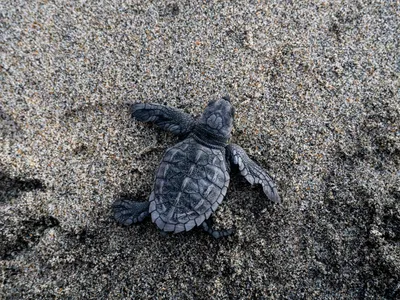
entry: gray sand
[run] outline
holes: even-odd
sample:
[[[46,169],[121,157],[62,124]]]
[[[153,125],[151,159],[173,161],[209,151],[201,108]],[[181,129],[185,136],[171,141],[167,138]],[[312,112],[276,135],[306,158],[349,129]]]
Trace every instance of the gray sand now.
[[[212,298],[367,299],[400,297],[400,77],[400,5],[398,1],[295,1],[252,1],[244,3],[180,1],[165,4],[145,3],[115,4],[108,1],[94,1],[90,4],[78,4],[82,1],[15,1],[1,1],[0,196],[0,298],[13,299],[31,298],[93,299],[146,298],[205,299]],[[258,188],[253,188],[239,176],[234,176],[228,194],[215,216],[217,228],[237,227],[236,235],[222,240],[214,240],[199,229],[177,235],[162,236],[149,220],[139,225],[125,228],[117,225],[111,217],[110,204],[123,194],[145,201],[151,191],[153,174],[165,149],[176,142],[176,138],[156,128],[132,121],[126,103],[141,102],[165,103],[199,115],[208,101],[226,94],[231,94],[237,113],[234,140],[275,177],[283,202],[280,206],[269,203]]]

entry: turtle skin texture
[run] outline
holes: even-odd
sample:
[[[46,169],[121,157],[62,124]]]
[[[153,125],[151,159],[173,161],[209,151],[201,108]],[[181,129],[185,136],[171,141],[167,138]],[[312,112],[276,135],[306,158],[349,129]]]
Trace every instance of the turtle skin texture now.
[[[234,110],[230,98],[226,96],[219,100],[210,101],[200,117],[195,118],[177,109],[158,104],[135,103],[132,107],[132,116],[138,121],[149,123],[153,123],[162,129],[170,132],[184,139],[166,151],[156,172],[153,189],[148,202],[136,201],[136,199],[118,199],[113,204],[114,216],[118,223],[128,225],[143,221],[147,216],[151,215],[152,220],[162,232],[172,232],[177,233],[190,230],[197,226],[216,238],[228,236],[234,232],[234,228],[223,230],[213,230],[210,215],[216,210],[223,200],[226,194],[230,179],[229,173],[231,166],[236,166],[249,183],[262,185],[264,193],[272,202],[280,203],[280,198],[275,185],[270,175],[261,167],[251,160],[243,149],[237,145],[229,143],[234,121]]]
[[[211,148],[207,145],[204,145],[192,137],[190,137],[168,149],[164,155],[155,176],[154,188],[149,200],[149,212],[153,221],[162,231],[178,233],[184,231],[188,231],[197,226],[201,225],[215,211],[226,195],[230,179],[225,158],[225,149],[221,147],[215,147]]]

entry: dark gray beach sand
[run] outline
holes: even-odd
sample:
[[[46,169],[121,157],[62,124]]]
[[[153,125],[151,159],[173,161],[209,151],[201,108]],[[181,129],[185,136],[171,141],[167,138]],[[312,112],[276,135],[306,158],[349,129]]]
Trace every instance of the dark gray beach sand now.
[[[118,1],[14,1],[1,1],[0,197],[0,299],[120,299],[124,298],[207,299],[269,298],[274,299],[392,299],[400,297],[400,77],[400,3],[396,1],[251,1],[230,3],[226,1],[141,1],[123,4]],[[155,102],[177,107],[195,115],[201,113],[207,102],[229,93],[236,108],[236,126],[232,141],[239,144],[275,178],[283,201],[282,205],[273,205],[263,196],[261,188],[251,186],[238,175],[234,175],[227,196],[214,217],[216,228],[237,227],[236,235],[217,241],[198,229],[183,234],[162,236],[150,221],[131,227],[118,226],[111,216],[111,203],[123,195],[146,200],[151,191],[153,175],[165,149],[177,141],[175,137],[154,127],[132,121],[126,103]]]

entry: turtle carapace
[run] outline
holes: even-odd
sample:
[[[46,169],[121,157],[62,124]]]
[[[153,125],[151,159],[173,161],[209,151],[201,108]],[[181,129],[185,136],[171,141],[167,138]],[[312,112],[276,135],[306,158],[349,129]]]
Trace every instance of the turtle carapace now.
[[[225,197],[230,180],[229,172],[232,166],[236,165],[241,173],[250,184],[261,184],[265,194],[272,202],[281,202],[276,187],[268,173],[248,157],[246,153],[240,146],[228,143],[232,130],[234,118],[234,109],[228,96],[216,101],[211,101],[205,109],[201,117],[197,119],[177,109],[157,104],[146,104],[140,103],[132,105],[132,115],[136,120],[154,123],[163,129],[185,138],[180,142],[166,150],[156,173],[153,189],[148,201],[142,202],[124,199],[117,200],[113,205],[115,219],[120,223],[125,225],[140,222],[146,217],[150,215],[152,220],[161,231],[178,233],[184,231],[188,231],[198,226],[216,238],[233,234],[233,229],[221,230],[214,230],[209,221],[209,217],[218,207]]]

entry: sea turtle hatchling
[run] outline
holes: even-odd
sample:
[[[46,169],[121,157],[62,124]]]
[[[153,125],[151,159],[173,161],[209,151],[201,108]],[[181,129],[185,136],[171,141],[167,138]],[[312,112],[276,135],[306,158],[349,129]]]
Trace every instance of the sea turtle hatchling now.
[[[152,192],[147,202],[140,202],[123,199],[117,200],[113,205],[114,216],[117,221],[124,225],[140,222],[146,217],[150,215],[152,220],[161,231],[177,233],[190,230],[197,226],[201,227],[215,238],[227,236],[233,233],[233,229],[223,230],[214,230],[210,223],[209,217],[218,207],[226,195],[230,179],[229,173],[232,166],[236,165],[241,173],[250,184],[261,184],[264,192],[269,199],[274,202],[281,202],[276,187],[268,173],[248,157],[246,153],[240,146],[228,143],[233,125],[234,109],[227,96],[220,100],[209,102],[200,118],[196,119],[189,115],[177,109],[157,104],[148,104],[140,103],[132,105],[132,114],[135,119],[145,122],[152,122],[164,129],[182,137],[183,140],[167,150],[162,159],[155,176],[155,180]]]

